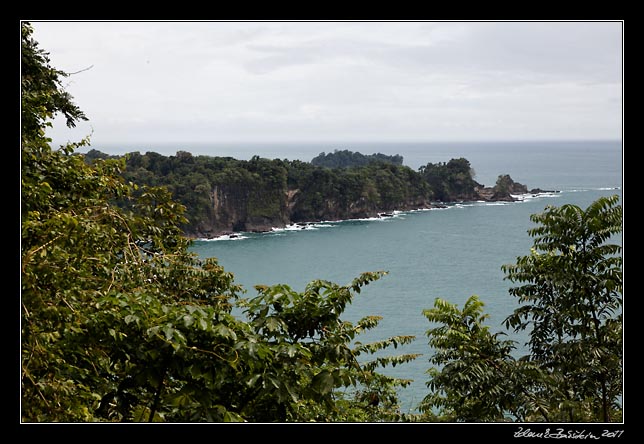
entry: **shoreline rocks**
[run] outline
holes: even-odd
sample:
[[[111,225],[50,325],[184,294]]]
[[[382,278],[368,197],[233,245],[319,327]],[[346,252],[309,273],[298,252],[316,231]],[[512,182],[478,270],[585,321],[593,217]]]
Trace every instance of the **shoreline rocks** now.
[[[544,190],[540,188],[534,188],[529,190],[525,188],[525,192],[505,194],[500,194],[494,191],[494,187],[484,187],[476,191],[480,199],[457,200],[446,202],[435,202],[427,203],[419,207],[418,206],[406,207],[394,210],[365,212],[357,217],[343,218],[325,218],[310,220],[305,220],[293,221],[276,225],[254,226],[253,229],[236,231],[229,230],[216,232],[202,233],[202,235],[187,236],[192,239],[215,239],[221,237],[228,236],[231,240],[242,237],[241,233],[267,233],[279,229],[284,229],[288,227],[296,227],[304,231],[309,226],[317,223],[328,222],[338,222],[363,219],[374,218],[372,219],[394,217],[397,212],[418,211],[432,209],[444,209],[448,208],[453,204],[479,201],[490,202],[514,202],[522,200],[511,195],[530,195],[535,197],[541,194],[548,194],[559,193],[559,191],[553,190]],[[522,188],[513,188],[513,191],[524,191]]]
[[[395,212],[442,208],[447,208],[449,204],[480,201],[489,202],[513,202],[522,200],[514,196],[533,195],[558,192],[534,188],[529,190],[527,186],[515,181],[508,175],[500,175],[492,188],[479,184],[472,189],[465,190],[464,194],[449,195],[450,201],[431,201],[422,195],[410,196],[404,201],[397,204],[389,203],[378,208],[375,203],[362,197],[356,201],[341,203],[332,198],[326,199],[315,210],[308,204],[301,189],[289,189],[278,196],[275,190],[247,187],[239,184],[215,187],[212,194],[212,217],[209,224],[201,226],[186,235],[192,239],[213,239],[225,236],[232,238],[240,237],[240,233],[263,233],[294,226],[304,229],[310,224],[324,222],[393,217]]]

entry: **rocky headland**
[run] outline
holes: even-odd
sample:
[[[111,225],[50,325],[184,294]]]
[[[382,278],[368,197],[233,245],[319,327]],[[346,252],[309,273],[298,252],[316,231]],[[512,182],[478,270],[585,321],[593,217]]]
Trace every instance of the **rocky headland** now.
[[[528,194],[536,195],[546,193],[553,193],[557,191],[537,188],[530,189],[525,185],[515,181],[508,175],[501,175],[494,187],[486,187],[480,184],[464,195],[456,195],[447,201],[436,201],[424,196],[414,196],[398,202],[378,205],[364,196],[348,204],[334,199],[325,199],[322,204],[312,211],[306,209],[304,192],[300,189],[287,189],[276,199],[275,195],[260,196],[267,191],[254,190],[254,198],[275,202],[271,211],[259,212],[249,210],[254,206],[250,203],[251,191],[228,187],[215,187],[213,194],[213,216],[210,224],[201,224],[200,229],[188,234],[194,238],[212,238],[226,235],[230,236],[240,232],[267,232],[292,225],[304,227],[309,223],[383,217],[391,217],[395,211],[409,211],[422,209],[443,208],[452,203],[470,201],[501,202],[511,202],[520,200],[520,196]]]
[[[190,152],[180,151],[174,156],[165,156],[152,152],[145,153],[133,152],[125,155],[124,178],[140,186],[166,187],[172,194],[174,200],[184,206],[186,222],[180,224],[186,236],[192,238],[212,238],[243,232],[264,232],[297,224],[381,217],[402,211],[437,208],[458,202],[477,201],[516,201],[522,195],[544,193],[542,189],[530,189],[525,185],[515,181],[507,174],[499,176],[494,186],[487,187],[474,180],[474,172],[468,160],[463,158],[452,159],[447,162],[429,163],[416,170],[402,164],[402,156],[377,154],[369,155],[344,150],[326,154],[322,153],[310,162],[260,158],[255,156],[249,160],[240,160],[228,157],[194,156]],[[88,163],[95,159],[113,157],[91,149],[84,157]]]

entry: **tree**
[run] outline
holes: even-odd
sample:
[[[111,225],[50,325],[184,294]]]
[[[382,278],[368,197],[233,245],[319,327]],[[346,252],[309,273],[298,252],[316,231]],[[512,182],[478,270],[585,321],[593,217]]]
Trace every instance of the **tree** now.
[[[259,296],[244,303],[252,320],[248,323],[231,314],[242,290],[214,258],[201,260],[189,250],[190,242],[183,234],[185,207],[173,201],[167,188],[137,185],[124,179],[125,160],[94,156],[92,162],[73,151],[86,141],[53,150],[44,132],[56,112],[66,116],[69,127],[85,117],[59,83],[64,74],[50,67],[47,55],[31,37],[32,27],[24,22],[22,33],[21,262],[21,418],[26,422],[135,421],[193,422],[210,421],[382,420],[397,417],[394,387],[407,382],[381,376],[372,369],[413,359],[413,355],[358,362],[357,356],[411,341],[410,337],[396,337],[374,344],[349,346],[359,333],[377,325],[377,319],[366,318],[354,326],[340,321],[341,312],[363,286],[379,278],[383,273],[365,273],[346,286],[316,281],[301,295],[282,286],[258,288]],[[181,154],[174,161],[146,155],[156,168],[169,171],[195,159]],[[381,396],[388,401],[365,411],[372,396]],[[354,396],[345,398],[341,389],[360,387]]]
[[[409,343],[415,338],[411,336],[398,336],[366,345],[356,340],[360,333],[374,328],[379,324],[380,317],[368,316],[354,324],[342,320],[340,316],[355,294],[360,292],[362,287],[387,273],[381,272],[363,274],[344,287],[327,281],[312,281],[302,293],[295,292],[288,285],[257,286],[258,296],[242,303],[252,329],[261,338],[254,351],[263,365],[246,373],[237,390],[245,397],[241,413],[254,421],[385,421],[398,420],[404,416],[400,414],[395,388],[408,385],[411,381],[388,377],[375,371],[379,367],[401,364],[414,359],[419,355],[382,356],[366,362],[361,356],[368,356],[389,347]],[[348,398],[343,395],[343,390],[355,387]],[[275,350],[270,352],[268,344]]]
[[[40,49],[32,36],[34,30],[28,22],[21,25],[21,140],[24,151],[25,145],[32,149],[38,145],[42,146],[50,142],[45,135],[45,129],[51,126],[51,120],[55,114],[61,113],[64,117],[68,127],[75,127],[78,120],[87,120],[85,114],[74,104],[71,96],[62,88],[62,78],[70,76],[69,74],[51,67],[48,53]]]
[[[474,172],[468,160],[464,158],[457,159],[451,159],[448,163],[440,162],[436,164],[430,163],[419,168],[419,172],[430,186],[436,199],[444,202],[462,200],[474,199],[476,196],[476,188],[483,186],[474,180]]]
[[[178,224],[183,222],[183,207],[171,201],[166,190],[158,188],[141,189],[124,181],[120,173],[124,165],[122,161],[100,159],[89,165],[72,152],[81,144],[70,144],[58,150],[51,149],[45,130],[55,113],[64,113],[69,127],[85,117],[60,85],[61,72],[50,67],[48,57],[31,38],[32,27],[26,22],[22,27],[22,145],[21,196],[22,200],[21,287],[22,417],[24,421],[73,421],[158,419],[158,398],[166,382],[171,359],[188,350],[216,350],[221,341],[220,324],[236,322],[229,316],[230,302],[237,290],[228,274],[212,260],[201,263],[190,254]],[[191,332],[208,340],[192,343],[184,350],[177,346],[192,338],[176,327],[192,309],[204,316]],[[190,302],[208,306],[198,311]],[[199,329],[211,332],[209,339]],[[230,359],[222,355],[222,363]]]
[[[622,269],[621,246],[610,243],[621,231],[622,209],[616,196],[598,198],[585,211],[576,205],[549,206],[543,213],[532,215],[531,220],[540,225],[528,231],[535,239],[530,255],[517,258],[517,264],[502,266],[508,280],[524,284],[508,290],[519,299],[520,306],[504,320],[505,328],[529,332],[529,354],[518,359],[512,356],[517,342],[498,339],[501,333],[491,334],[483,322],[487,316],[482,313],[482,304],[475,295],[468,299],[462,310],[438,298],[433,308],[423,312],[429,321],[440,325],[428,330],[429,345],[436,350],[429,361],[437,366],[430,368],[429,392],[419,408],[432,420],[465,421],[498,421],[507,420],[560,422],[618,421],[621,414],[623,360],[622,302]]]
[[[403,165],[403,158],[400,154],[392,155],[387,155],[380,153],[365,155],[361,153],[348,150],[336,150],[332,153],[328,153],[323,152],[311,160],[311,164],[315,166],[330,168],[347,168],[360,167],[375,163],[383,163],[397,165]]]
[[[517,388],[520,364],[510,355],[515,347],[515,341],[499,339],[501,333],[491,334],[488,327],[483,324],[488,315],[482,313],[483,304],[477,296],[471,296],[460,311],[456,305],[438,298],[434,301],[434,308],[422,311],[428,320],[440,325],[428,330],[429,344],[435,351],[429,361],[437,366],[429,369],[430,380],[426,383],[431,392],[423,399],[419,409],[432,417],[435,408],[438,412],[438,418],[443,421],[474,422],[505,421],[509,412],[516,417],[521,415],[521,393]]]
[[[502,267],[510,281],[523,284],[510,289],[510,293],[518,298],[520,305],[505,321],[506,327],[519,331],[529,330],[530,360],[539,366],[547,376],[538,394],[548,407],[551,419],[565,421],[611,421],[620,413],[619,400],[622,396],[623,348],[622,313],[622,269],[621,246],[609,242],[622,231],[622,208],[617,195],[599,198],[585,209],[569,204],[558,207],[547,207],[543,213],[531,216],[531,220],[540,225],[528,231],[535,239],[530,255],[517,258],[516,264]]]

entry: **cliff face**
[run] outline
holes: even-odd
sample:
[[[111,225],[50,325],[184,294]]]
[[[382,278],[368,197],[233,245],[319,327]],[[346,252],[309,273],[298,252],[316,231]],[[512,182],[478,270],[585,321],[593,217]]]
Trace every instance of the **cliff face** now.
[[[209,219],[187,234],[192,237],[201,238],[209,238],[236,232],[265,232],[275,228],[282,228],[290,224],[301,222],[332,221],[372,217],[376,217],[384,212],[397,210],[401,211],[431,207],[429,200],[422,196],[414,196],[398,202],[384,202],[362,197],[351,201],[329,198],[309,200],[300,189],[259,189],[240,184],[215,186],[212,195],[212,205]]]
[[[207,222],[203,222],[194,230],[186,234],[192,237],[209,238],[236,232],[265,232],[275,228],[281,228],[294,223],[344,220],[373,217],[393,211],[405,211],[432,207],[431,193],[424,189],[408,190],[404,193],[387,195],[384,189],[372,189],[366,186],[359,195],[350,196],[340,193],[324,195],[313,190],[289,189],[285,186],[268,186],[264,184],[236,183],[215,186],[212,193],[210,217]],[[509,175],[501,175],[494,187],[485,187],[481,185],[451,196],[452,201],[516,201],[515,195],[543,192],[539,189],[528,190],[526,186],[511,179]]]
[[[189,234],[195,237],[212,237],[223,234],[242,231],[251,232],[259,232],[268,231],[274,227],[283,227],[290,222],[288,202],[288,193],[278,188],[264,188],[243,183],[241,184],[219,185],[214,187],[211,198],[211,211],[208,220],[201,223],[195,232]]]
[[[418,195],[395,200],[389,200],[371,196],[363,196],[353,199],[331,198],[318,201],[309,199],[298,190],[291,191],[292,199],[288,205],[291,210],[290,219],[291,223],[317,221],[332,221],[375,217],[384,212],[401,211],[424,208],[428,208],[432,205],[427,197]]]
[[[516,200],[513,195],[527,193],[527,187],[514,181],[507,175],[499,176],[495,187],[487,188],[475,181],[473,171],[468,160],[463,158],[453,159],[448,162],[429,163],[415,171],[403,165],[401,156],[365,155],[340,151],[331,155],[331,160],[342,162],[340,167],[328,168],[297,160],[264,159],[254,155],[249,161],[225,157],[194,156],[184,151],[168,157],[149,152],[143,155],[137,152],[127,156],[124,178],[142,186],[168,186],[175,200],[185,206],[185,221],[181,226],[187,236],[194,238],[210,238],[235,232],[262,232],[296,223],[376,217],[383,213],[427,208],[452,202],[480,200]],[[351,166],[353,162],[363,166]]]

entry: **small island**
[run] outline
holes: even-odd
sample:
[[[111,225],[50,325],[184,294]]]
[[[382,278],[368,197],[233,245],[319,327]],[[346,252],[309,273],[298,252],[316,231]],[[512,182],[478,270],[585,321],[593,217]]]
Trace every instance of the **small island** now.
[[[526,185],[514,181],[508,174],[499,175],[495,186],[487,187],[474,180],[473,169],[466,158],[451,159],[447,162],[429,163],[416,170],[402,164],[403,158],[399,155],[390,156],[379,153],[368,155],[347,150],[322,153],[309,162],[297,160],[266,159],[255,156],[249,160],[239,160],[229,157],[195,156],[188,152],[178,151],[175,156],[165,156],[152,152],[142,153],[134,152],[121,156],[111,156],[92,149],[85,156],[86,163],[102,158],[125,157],[124,178],[138,185],[165,186],[171,191],[174,200],[185,206],[187,222],[181,227],[189,238],[213,238],[245,232],[264,232],[279,228],[316,222],[385,217],[399,211],[439,208],[454,202],[479,201],[517,201],[519,195],[555,192],[538,189],[529,190]]]

